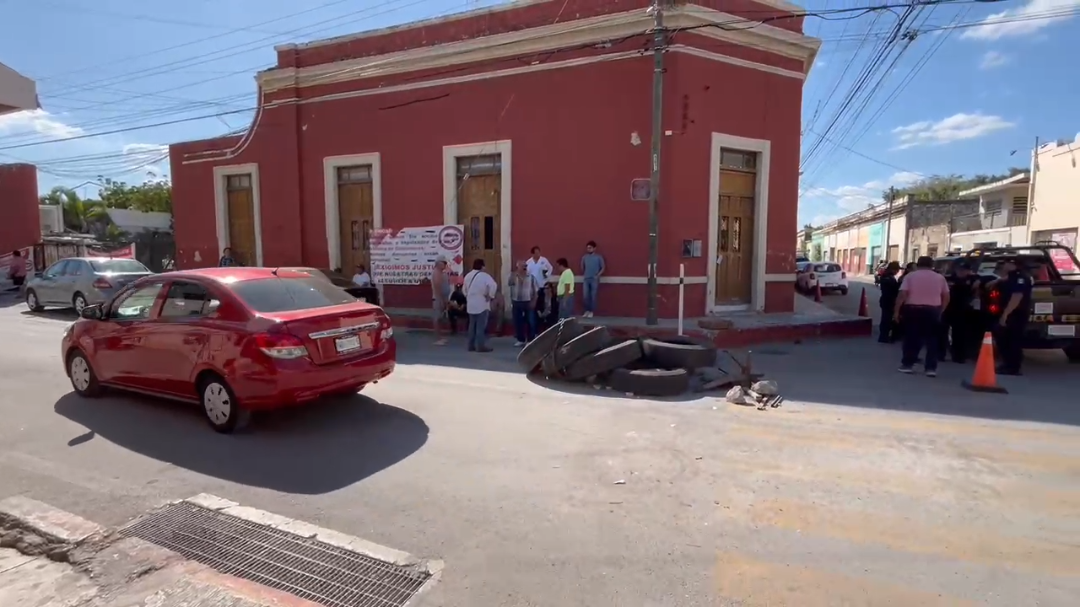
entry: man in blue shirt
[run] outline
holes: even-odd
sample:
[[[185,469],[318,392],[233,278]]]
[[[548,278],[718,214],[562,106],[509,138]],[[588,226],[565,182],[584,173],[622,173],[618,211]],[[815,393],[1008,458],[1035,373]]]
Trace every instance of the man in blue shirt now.
[[[989,286],[1000,290],[1001,300],[1005,303],[997,324],[994,328],[995,337],[1001,359],[997,373],[1001,375],[1021,375],[1023,338],[1031,311],[1032,277],[1021,269],[1015,259],[1007,259],[1002,266],[1004,277],[993,282]]]
[[[597,245],[595,241],[589,241],[586,245],[586,252],[581,261],[581,265],[584,302],[584,317],[593,317],[596,308],[598,287],[600,279],[606,268],[604,257],[596,251]]]

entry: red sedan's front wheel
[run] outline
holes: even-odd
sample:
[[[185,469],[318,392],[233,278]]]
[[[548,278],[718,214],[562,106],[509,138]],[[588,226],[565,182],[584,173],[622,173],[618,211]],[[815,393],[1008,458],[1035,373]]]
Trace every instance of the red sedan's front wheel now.
[[[249,419],[250,415],[248,411],[242,408],[228,384],[220,377],[213,375],[205,378],[200,382],[199,389],[201,405],[208,421],[215,431],[222,433],[230,433],[243,427]]]
[[[85,397],[95,397],[101,395],[102,389],[89,362],[85,356],[81,351],[76,350],[71,353],[68,358],[68,374],[73,387],[78,394]]]

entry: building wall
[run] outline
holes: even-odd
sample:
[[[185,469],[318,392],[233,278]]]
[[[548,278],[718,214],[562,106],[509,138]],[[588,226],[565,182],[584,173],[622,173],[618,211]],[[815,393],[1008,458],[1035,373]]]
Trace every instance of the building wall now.
[[[940,256],[949,251],[950,245],[951,221],[957,217],[979,212],[979,203],[977,199],[963,201],[935,202],[909,202],[908,212],[909,224],[907,236],[907,256],[904,261],[916,261],[919,256]]]
[[[329,156],[378,153],[381,167],[382,226],[395,228],[443,224],[443,146],[510,141],[512,151],[512,223],[510,243],[512,259],[524,259],[532,246],[539,245],[550,259],[579,257],[587,240],[596,240],[608,262],[608,277],[626,277],[638,284],[607,284],[602,289],[598,313],[617,316],[643,314],[648,228],[647,203],[629,201],[630,180],[649,176],[651,57],[642,57],[389,93],[355,95],[356,81],[274,92],[274,98],[302,97],[309,102],[262,108],[255,127],[231,158],[192,163],[199,153],[225,144],[207,141],[173,145],[171,151],[178,266],[211,265],[219,256],[214,201],[214,167],[253,163],[259,168],[263,265],[328,265],[323,160]],[[709,225],[710,146],[713,132],[770,141],[767,232],[760,271],[776,279],[765,285],[764,308],[771,312],[792,311],[797,197],[801,80],[685,54],[668,54],[663,108],[665,136],[662,164],[659,276],[676,277],[682,262],[691,283],[686,288],[687,315],[704,312],[705,278],[716,253],[704,250],[701,259],[680,258],[683,239],[707,240]],[[426,307],[430,301],[428,287],[386,287],[385,300],[393,307]],[[676,316],[677,285],[661,285],[661,316]],[[384,85],[414,81],[422,75],[383,78]],[[720,51],[752,56],[733,46]],[[754,60],[770,61],[760,52]]]
[[[38,193],[37,170],[35,166],[28,164],[9,164],[0,166],[0,211],[5,219],[0,224],[0,252],[8,253],[13,250],[33,246],[40,241],[41,234],[40,217],[38,205]]]
[[[1017,227],[959,232],[951,234],[949,240],[949,250],[971,250],[987,243],[994,243],[994,246],[1021,246],[1027,244],[1027,229],[1025,225]]]
[[[1075,230],[1080,224],[1080,135],[1075,142],[1059,145],[1053,144],[1041,147],[1038,152],[1034,191],[1034,204],[1030,212],[1029,225],[1030,232],[1060,231]]]

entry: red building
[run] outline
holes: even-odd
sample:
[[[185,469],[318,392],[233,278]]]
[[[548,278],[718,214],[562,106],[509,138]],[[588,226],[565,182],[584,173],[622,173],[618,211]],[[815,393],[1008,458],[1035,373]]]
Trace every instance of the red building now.
[[[311,43],[277,47],[277,66],[258,74],[259,106],[253,125],[242,135],[172,145],[171,156],[178,262],[183,267],[212,265],[227,245],[246,263],[349,268],[366,257],[359,230],[459,223],[466,226],[466,259],[482,256],[504,283],[514,261],[525,258],[538,244],[548,258],[567,257],[575,264],[588,240],[596,240],[607,261],[598,315],[642,316],[646,307],[648,203],[631,201],[631,180],[649,177],[653,23],[647,0],[525,0],[497,7]],[[802,87],[820,42],[803,34],[799,9],[783,0],[698,0],[698,4],[678,3],[666,9],[665,25],[670,29],[663,94],[663,145],[660,197],[660,316],[676,316],[679,263],[685,263],[687,317],[740,307],[778,313],[792,311]],[[386,287],[385,302],[391,307],[428,307],[430,296],[426,287]]]

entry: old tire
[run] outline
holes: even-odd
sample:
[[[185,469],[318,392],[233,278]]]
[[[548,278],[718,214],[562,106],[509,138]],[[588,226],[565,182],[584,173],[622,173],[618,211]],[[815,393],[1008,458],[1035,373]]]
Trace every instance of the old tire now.
[[[562,375],[562,370],[555,362],[553,354],[549,354],[543,358],[539,366],[540,372],[542,376],[551,379],[561,379]]]
[[[561,321],[543,332],[525,346],[518,354],[517,361],[522,370],[526,373],[530,373],[537,369],[543,359],[555,350],[581,334],[582,330],[578,323],[576,318],[569,318]]]
[[[607,385],[615,391],[640,396],[668,397],[682,395],[689,390],[690,374],[686,369],[643,369],[635,370],[619,368],[613,371],[607,379]]]
[[[640,342],[636,339],[621,342],[586,356],[565,368],[563,375],[567,380],[574,381],[582,380],[593,375],[601,375],[637,361],[642,358],[642,351]]]
[[[687,337],[674,337],[659,339],[646,339],[642,340],[643,357],[659,368],[666,369],[686,369],[690,370],[705,367],[711,367],[716,366],[717,348],[710,344]]]
[[[577,361],[606,347],[611,344],[611,335],[605,327],[595,327],[588,330],[554,350],[549,357],[559,370],[564,369]]]

